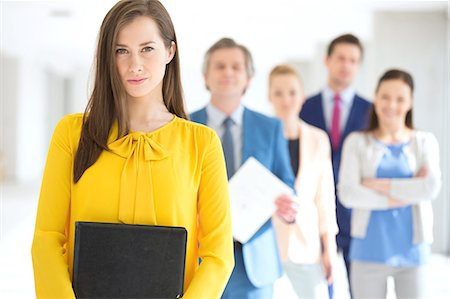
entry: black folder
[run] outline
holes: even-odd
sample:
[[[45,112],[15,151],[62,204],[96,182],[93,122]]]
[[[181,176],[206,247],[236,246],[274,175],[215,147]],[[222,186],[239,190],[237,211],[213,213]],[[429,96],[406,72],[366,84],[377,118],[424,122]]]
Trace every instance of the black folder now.
[[[74,259],[72,285],[77,298],[178,298],[183,295],[183,291],[187,234],[186,228],[179,227],[153,226],[89,222],[75,222],[75,233]]]

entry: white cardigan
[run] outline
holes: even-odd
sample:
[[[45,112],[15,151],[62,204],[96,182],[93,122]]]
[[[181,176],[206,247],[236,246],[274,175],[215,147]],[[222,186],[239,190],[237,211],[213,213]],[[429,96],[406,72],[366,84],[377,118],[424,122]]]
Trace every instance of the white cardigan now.
[[[344,142],[340,168],[338,190],[340,201],[345,207],[353,208],[351,223],[351,235],[360,238],[365,237],[371,213],[371,210],[383,210],[388,209],[388,201],[389,197],[361,185],[362,178],[375,178],[377,169],[385,151],[385,147],[377,142],[371,133],[355,132],[348,136]],[[426,242],[431,243],[433,239],[432,232],[433,218],[430,200],[435,198],[438,194],[441,186],[441,175],[439,163],[439,148],[437,140],[431,132],[414,131],[408,145],[402,148],[407,159],[410,168],[414,174],[424,165],[428,171],[425,177],[420,177],[391,179],[391,185],[390,198],[401,200],[412,204],[413,210],[413,240],[414,244]]]
[[[325,132],[302,121],[298,121],[300,145],[299,154],[299,168],[296,176],[295,187],[297,192],[299,208],[296,218],[295,224],[286,224],[277,215],[271,219],[276,232],[280,257],[282,261],[289,260],[297,264],[311,264],[320,262],[322,249],[321,235],[328,234],[328,251],[333,261],[336,250],[335,239],[338,229],[336,221],[334,185],[329,140]]]

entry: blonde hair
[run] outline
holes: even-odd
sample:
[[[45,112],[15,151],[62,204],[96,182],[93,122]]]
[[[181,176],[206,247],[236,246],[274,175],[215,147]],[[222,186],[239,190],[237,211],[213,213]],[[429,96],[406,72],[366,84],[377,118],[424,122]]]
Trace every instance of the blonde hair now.
[[[287,64],[281,64],[276,66],[275,66],[271,71],[269,75],[269,87],[271,83],[273,78],[274,77],[280,75],[293,75],[297,78],[299,82],[301,87],[303,88],[303,84],[301,76],[295,68]]]

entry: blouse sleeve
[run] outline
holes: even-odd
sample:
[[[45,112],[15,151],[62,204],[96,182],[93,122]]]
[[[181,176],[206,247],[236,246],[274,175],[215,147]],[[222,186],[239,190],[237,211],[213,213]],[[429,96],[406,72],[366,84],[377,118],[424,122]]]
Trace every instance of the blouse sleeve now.
[[[388,197],[368,188],[364,187],[361,183],[362,177],[362,165],[367,161],[361,161],[361,156],[359,151],[365,151],[364,146],[361,142],[362,133],[353,133],[348,136],[344,142],[342,153],[339,177],[338,189],[339,199],[344,206],[348,208],[353,208],[377,210],[388,208]]]
[[[427,171],[426,176],[422,177],[416,177],[408,179],[391,179],[391,191],[390,193],[392,197],[400,200],[404,200],[411,203],[416,203],[425,200],[429,200],[434,198],[438,195],[441,185],[441,175],[439,159],[439,147],[436,138],[430,133],[419,132],[418,134],[423,134],[424,138],[419,141],[418,148],[420,157],[416,157],[421,164],[417,168],[425,167]]]
[[[201,263],[190,284],[183,298],[219,298],[225,288],[234,266],[234,260],[230,204],[227,178],[223,152],[219,139],[213,132],[211,141],[206,150],[201,168],[201,174],[198,198],[199,248],[199,255],[201,259]]]
[[[321,168],[321,173],[319,178],[317,194],[315,198],[315,203],[318,209],[319,223],[319,231],[320,235],[328,233],[333,240],[338,231],[336,219],[335,198],[335,192],[331,156],[329,142],[325,138],[321,138],[321,143],[326,149],[324,151],[323,160],[320,166]]]
[[[70,140],[70,122],[66,117],[59,122],[55,129],[50,145],[44,171],[38,206],[33,244],[32,245],[32,259],[34,271],[36,294],[37,298],[46,298],[50,297],[65,298],[75,298],[71,283],[66,256],[65,245],[67,241],[66,228],[69,214],[71,187],[73,158]]]

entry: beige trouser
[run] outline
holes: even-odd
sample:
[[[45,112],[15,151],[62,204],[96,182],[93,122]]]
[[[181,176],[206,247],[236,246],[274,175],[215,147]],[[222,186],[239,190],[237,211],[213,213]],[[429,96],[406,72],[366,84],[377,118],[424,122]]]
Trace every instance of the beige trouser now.
[[[351,263],[351,283],[353,299],[365,299],[386,298],[387,292],[387,281],[388,277],[392,277],[394,281],[396,295],[397,299],[423,299],[428,298],[427,285],[428,287],[426,271],[428,266],[410,267],[394,267],[382,264],[362,262],[355,261]]]

